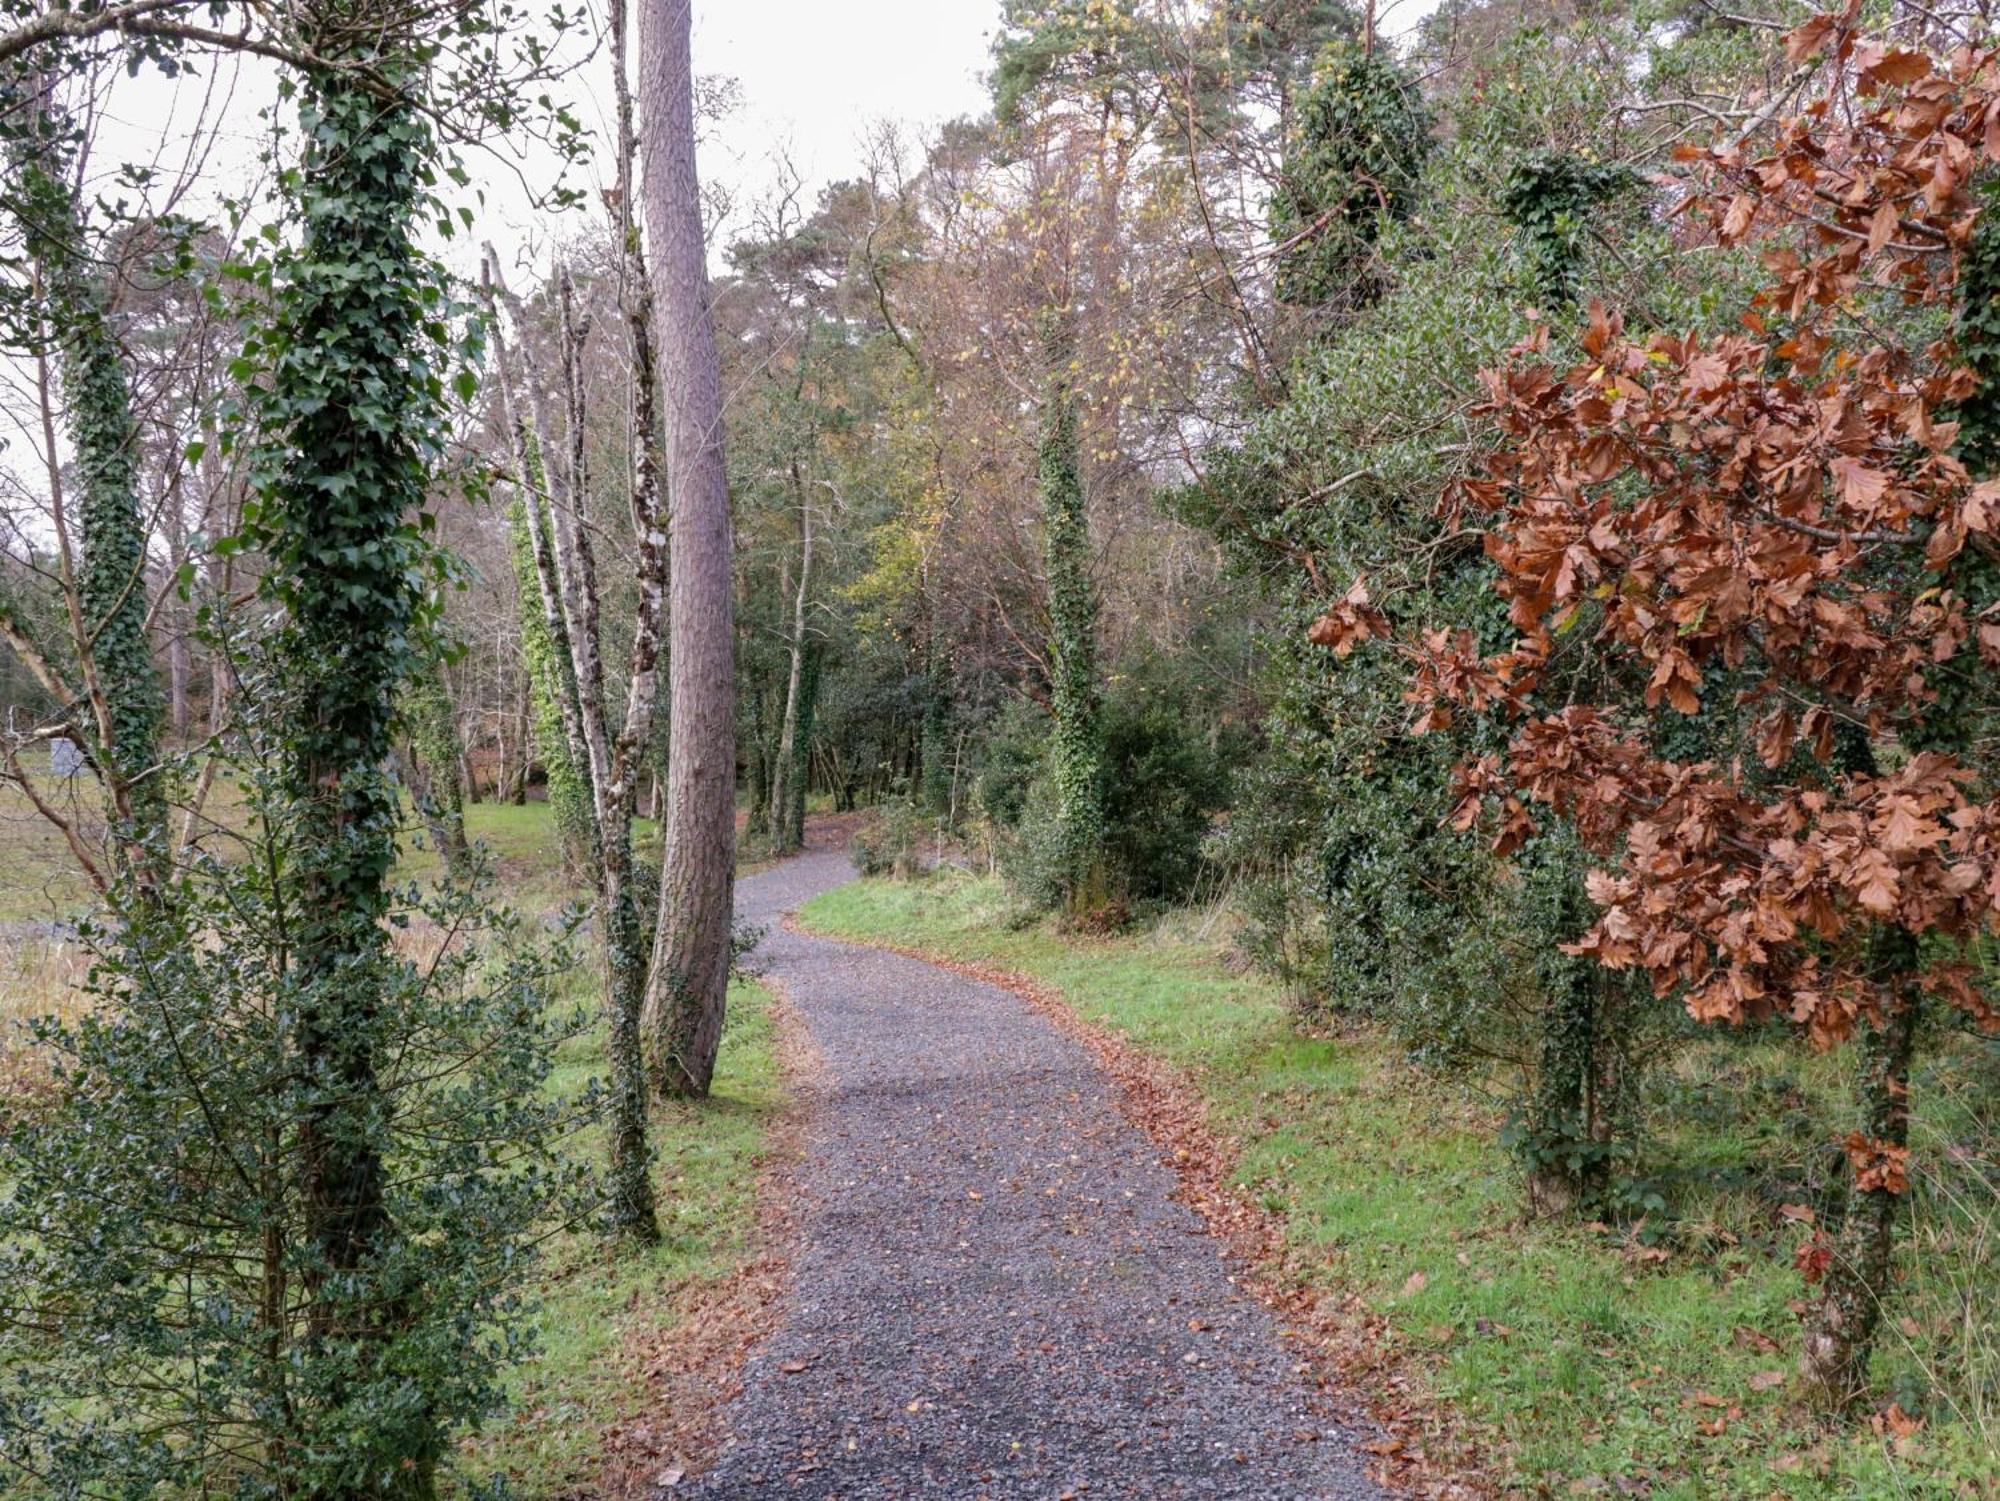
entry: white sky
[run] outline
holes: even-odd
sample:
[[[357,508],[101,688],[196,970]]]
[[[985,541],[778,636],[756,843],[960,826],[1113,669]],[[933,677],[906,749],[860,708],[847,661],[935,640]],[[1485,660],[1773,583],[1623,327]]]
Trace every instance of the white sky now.
[[[863,161],[863,140],[880,121],[894,121],[920,141],[927,128],[989,106],[985,81],[1001,0],[694,0],[693,54],[697,74],[736,80],[741,106],[704,140],[700,163],[703,180],[724,188],[735,204],[733,220],[717,237],[716,262],[731,233],[775,188],[782,153],[804,180],[803,207],[809,209],[820,188],[855,172]],[[271,101],[275,69],[258,58],[205,58],[203,77],[168,80],[151,70],[108,78],[97,130],[98,191],[116,193],[104,177],[122,162],[154,162],[164,183],[183,179],[194,160],[201,165],[182,210],[207,214],[222,196],[259,199],[267,128],[259,112]],[[480,241],[492,239],[523,285],[546,269],[551,239],[575,234],[582,226],[577,215],[552,221],[532,207],[530,189],[547,189],[556,166],[547,153],[511,164],[481,153],[466,158],[475,192],[449,195],[475,210],[475,230],[444,249],[447,258],[462,275],[475,272]],[[610,178],[611,105],[607,59],[602,50],[565,84],[575,110],[604,145],[574,185],[591,190],[585,212],[602,214],[595,190]],[[36,447],[22,404],[22,367],[0,359],[0,473],[14,470]],[[1436,6],[1437,0],[1379,0],[1378,26],[1389,37],[1405,31]],[[592,20],[602,26],[603,0],[589,0]]]
[[[808,206],[819,188],[854,172],[862,161],[864,136],[885,119],[913,128],[913,136],[952,117],[983,112],[990,100],[984,80],[1001,9],[997,0],[695,0],[693,50],[697,74],[736,80],[742,105],[705,140],[700,165],[703,180],[728,190],[739,217],[774,190],[783,153],[804,179]],[[263,133],[257,110],[269,101],[272,70],[259,60],[213,59],[209,79],[168,81],[151,72],[113,80],[100,141],[103,163],[157,158],[165,176],[177,176],[187,136],[205,121],[217,133],[203,170],[207,193],[246,192],[255,177]],[[528,204],[527,184],[546,188],[555,164],[533,154],[516,169],[476,154],[466,162],[484,196],[474,240],[491,237],[510,254],[540,256],[549,226]],[[576,112],[607,147],[612,135],[607,59],[602,52],[565,83]],[[1379,27],[1392,37],[1414,25],[1438,0],[1379,0]],[[607,150],[577,183],[595,189],[611,175]],[[592,0],[592,18],[602,25],[602,5]]]

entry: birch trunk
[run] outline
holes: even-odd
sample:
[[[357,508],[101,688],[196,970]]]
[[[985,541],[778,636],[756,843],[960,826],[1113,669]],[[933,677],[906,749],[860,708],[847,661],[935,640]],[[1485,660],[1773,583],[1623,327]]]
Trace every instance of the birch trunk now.
[[[801,693],[806,647],[806,624],[814,541],[811,511],[801,491],[799,496],[801,532],[800,567],[794,602],[788,683],[775,766],[772,773],[769,832],[773,853],[783,854],[798,849],[800,841],[795,837],[791,806],[794,793],[792,782],[799,728]]]
[[[639,100],[645,122],[646,203],[666,430],[666,488],[671,496],[670,735],[665,847],[658,932],[646,999],[646,1022],[658,1089],[671,1096],[706,1095],[711,1084],[722,1028],[731,955],[735,780],[731,524],[723,441],[720,378],[696,168],[690,45],[690,0],[646,0],[640,33]]]

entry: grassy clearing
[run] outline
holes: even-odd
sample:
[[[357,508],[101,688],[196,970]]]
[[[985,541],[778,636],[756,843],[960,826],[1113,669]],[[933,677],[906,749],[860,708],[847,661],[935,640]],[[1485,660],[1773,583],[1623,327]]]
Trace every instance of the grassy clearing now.
[[[94,906],[94,893],[55,829],[29,805],[17,787],[0,782],[0,857],[9,878],[0,884],[0,1085],[32,1081],[35,1068],[22,1023],[51,1013],[73,1016],[79,1000],[74,991],[88,972],[88,953],[68,929]],[[468,836],[484,846],[496,880],[496,898],[526,913],[554,912],[580,896],[564,879],[546,804],[515,806],[487,802],[466,809]],[[440,874],[441,860],[413,833],[405,833],[398,876],[429,882]],[[636,831],[640,851],[657,858],[658,830],[650,821],[640,821]],[[228,788],[217,787],[210,811],[234,804]],[[101,821],[87,807],[77,808],[87,830],[101,830]],[[94,787],[77,781],[78,797],[94,795]]]
[[[22,790],[11,781],[0,781],[0,855],[4,855],[6,878],[0,882],[0,924],[43,923],[68,919],[89,904],[91,885],[76,864],[60,832],[39,813]],[[84,775],[58,785],[45,776],[47,756],[25,758],[37,778],[36,786],[62,816],[75,822],[88,838],[100,838],[103,824],[95,781]]]
[[[729,1018],[712,1098],[699,1105],[664,1105],[654,1115],[655,1187],[661,1208],[663,1241],[645,1253],[620,1252],[590,1228],[563,1235],[548,1246],[534,1323],[538,1352],[512,1374],[508,1415],[463,1446],[466,1474],[504,1474],[513,1495],[540,1499],[590,1493],[607,1426],[643,1411],[649,1389],[627,1339],[673,1333],[677,1296],[692,1284],[726,1277],[754,1248],[758,1169],[769,1147],[771,1129],[786,1098],[766,988],[743,980],[731,987]],[[566,1045],[552,1087],[575,1094],[602,1073],[603,1037],[595,1031]],[[577,1145],[595,1160],[602,1151],[595,1131]]]
[[[1273,986],[1229,970],[1222,938],[1191,923],[1128,938],[1089,941],[1009,924],[1006,898],[994,881],[949,875],[918,885],[869,880],[816,898],[801,916],[817,932],[912,946],[1015,970],[1057,987],[1078,1012],[1186,1070],[1209,1101],[1215,1122],[1241,1142],[1240,1181],[1287,1218],[1288,1235],[1327,1284],[1357,1292],[1386,1316],[1431,1386],[1477,1428],[1521,1495],[1643,1495],[1670,1501],[2000,1497],[2000,1336],[1994,1324],[2000,1273],[1991,1149],[1996,1092],[1965,1065],[1919,1084],[1921,1150],[1937,1169],[1923,1187],[1901,1306],[1876,1369],[1880,1383],[1924,1424],[1902,1435],[1886,1424],[1828,1430],[1798,1406],[1789,1389],[1800,1283],[1788,1265],[1789,1239],[1769,1190],[1783,1185],[1804,1141],[1824,1142],[1843,1096],[1842,1060],[1722,1041],[1688,1050],[1674,1084],[1701,1096],[1702,1110],[1677,1112],[1676,1155],[1714,1169],[1684,1193],[1673,1236],[1656,1247],[1629,1233],[1524,1217],[1522,1183],[1494,1138],[1501,1121],[1492,1097],[1470,1085],[1421,1079],[1375,1036],[1301,1037]]]

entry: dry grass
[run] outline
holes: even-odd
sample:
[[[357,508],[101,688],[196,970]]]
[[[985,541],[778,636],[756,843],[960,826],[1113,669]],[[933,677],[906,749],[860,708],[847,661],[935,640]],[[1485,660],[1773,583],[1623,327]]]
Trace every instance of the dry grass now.
[[[58,830],[39,813],[16,784],[0,780],[0,871],[0,925],[69,919],[90,904],[91,888]],[[101,840],[103,822],[94,805],[95,785],[80,777],[67,785],[38,780],[37,789],[63,817],[73,820],[89,845]]]
[[[35,1018],[53,1016],[69,1021],[80,1015],[84,1005],[82,985],[90,967],[90,952],[72,935],[24,932],[0,936],[0,1116],[46,1085],[46,1068],[38,1053],[28,1027]]]

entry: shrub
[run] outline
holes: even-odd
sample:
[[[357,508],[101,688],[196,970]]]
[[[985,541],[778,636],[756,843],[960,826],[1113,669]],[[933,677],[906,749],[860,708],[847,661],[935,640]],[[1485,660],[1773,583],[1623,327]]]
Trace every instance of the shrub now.
[[[930,832],[930,821],[909,797],[899,796],[885,801],[874,820],[860,828],[851,838],[849,848],[856,866],[864,876],[890,875],[900,879],[912,878],[922,872],[922,847]]]
[[[1124,909],[1132,904],[1163,904],[1188,897],[1210,867],[1203,850],[1214,817],[1228,799],[1229,738],[1204,722],[1187,691],[1157,671],[1122,681],[1106,697],[1102,710],[1104,841],[1100,886],[1081,909]],[[1056,793],[1044,752],[1050,721],[1033,705],[1021,704],[1003,715],[989,744],[987,762],[979,781],[980,802],[1001,832],[1001,868],[1018,896],[1037,909],[1054,908],[1066,895],[1061,847],[1056,831]]]
[[[533,939],[470,884],[401,892],[389,916],[396,937],[361,977],[376,999],[346,1044],[375,1057],[379,1107],[349,1118],[384,1164],[380,1212],[395,1229],[360,1265],[337,1270],[314,1251],[327,1208],[312,1199],[308,1167],[332,1099],[348,1088],[337,1065],[301,1051],[297,1026],[301,980],[292,944],[301,898],[286,797],[267,764],[242,767],[249,802],[243,848],[194,858],[158,910],[125,905],[122,928],[98,930],[88,1015],[40,1024],[37,1039],[55,1063],[56,1099],[0,1138],[0,1288],[0,1450],[26,1495],[401,1495],[426,1493],[452,1433],[495,1407],[500,1369],[522,1349],[522,1288],[534,1243],[556,1214],[581,1211],[580,1183],[554,1154],[566,1112],[543,1091],[558,1033],[547,1002],[567,948]],[[328,1320],[327,1307],[370,1310],[357,1325]]]

